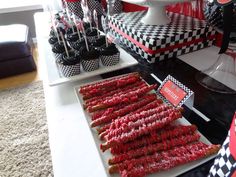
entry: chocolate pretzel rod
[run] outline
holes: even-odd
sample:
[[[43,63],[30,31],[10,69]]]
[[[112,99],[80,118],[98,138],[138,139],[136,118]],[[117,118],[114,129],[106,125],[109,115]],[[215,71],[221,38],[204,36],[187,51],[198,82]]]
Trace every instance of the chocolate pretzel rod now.
[[[145,146],[151,145],[152,144],[157,143],[162,141],[163,142],[169,139],[178,138],[176,137],[189,134],[193,134],[197,129],[198,128],[194,125],[185,126],[183,125],[172,126],[168,125],[168,126],[164,128],[164,130],[156,132],[151,132],[151,133],[136,140],[111,148],[111,153],[114,154],[120,154],[126,152],[130,150],[139,148]]]
[[[135,86],[137,87],[133,87],[126,90],[126,89],[120,92],[116,91],[118,90],[112,90],[116,92],[114,95],[110,96],[104,96],[103,98],[103,96],[99,99],[97,99],[93,101],[88,103],[89,104],[84,104],[84,108],[95,106],[98,104],[101,104],[103,101],[111,99],[114,97],[118,97],[123,95],[124,94],[131,92],[133,92],[139,89],[141,89],[147,86],[145,83],[141,83],[141,84]]]
[[[119,78],[114,78],[103,81],[98,82],[91,84],[80,87],[80,88],[79,92],[83,95],[85,93],[89,92],[94,89],[105,88],[113,87],[114,86],[119,85],[123,85],[122,81],[127,80],[134,78],[140,78],[140,77],[139,73],[135,72],[137,73],[132,73],[125,76],[117,77]]]
[[[167,150],[177,146],[187,145],[186,144],[194,142],[200,139],[200,135],[196,133],[193,134],[184,135],[177,137],[173,138],[159,143],[153,144],[136,149],[128,151],[122,154],[117,155],[112,158],[108,160],[109,165],[118,164],[116,163],[121,163],[126,160],[130,160],[131,159],[136,158],[147,155],[150,155],[156,152],[162,151],[163,150]]]
[[[139,81],[134,83],[126,86],[122,88],[119,88],[115,90],[113,90],[109,92],[104,93],[103,95],[95,96],[89,99],[85,100],[85,104],[86,106],[90,106],[96,101],[104,100],[106,97],[115,96],[118,94],[135,90],[136,87],[138,87],[146,85],[148,85],[142,80]]]
[[[107,135],[105,137],[106,140],[108,140],[115,136],[118,136],[124,133],[131,131],[132,129],[136,129],[142,125],[146,125],[155,121],[166,117],[170,114],[176,110],[166,105],[163,105],[158,108],[150,111],[148,111],[142,112],[138,114],[131,116],[122,122],[118,128],[113,129],[109,129],[109,131]]]
[[[205,145],[205,144],[201,142],[196,142],[198,143],[189,144],[185,146],[177,147],[173,149],[159,153],[156,153],[150,156],[144,156],[138,159],[134,159],[126,161],[124,163],[117,165],[111,166],[109,169],[109,173],[111,173],[120,172],[121,176],[124,177],[142,177],[147,175],[153,173],[160,171],[167,170],[176,166],[188,163],[211,155],[217,153],[221,146],[217,145]]]
[[[127,102],[131,102],[137,101],[138,97],[141,97],[152,90],[158,87],[157,86],[156,84],[148,86],[147,86],[132,92],[127,92],[129,93],[124,94],[114,97],[107,99],[103,101],[99,104],[94,106],[88,107],[87,111],[88,110],[90,112],[94,112],[98,110],[110,107],[115,105],[120,104]]]
[[[91,122],[91,127],[93,127],[101,125],[111,121],[111,120],[116,118],[120,116],[123,116],[147,104],[156,99],[156,94],[152,94],[148,95],[144,95],[140,101],[136,102],[133,103],[128,105],[123,108],[120,109],[116,111],[111,114],[104,116],[95,120]]]
[[[143,125],[138,128],[139,129],[134,129],[131,131],[127,133],[124,133],[117,137],[114,137],[106,142],[106,143],[100,145],[100,149],[104,152],[106,150],[110,148],[132,140],[136,139],[141,136],[148,134],[148,133],[158,129],[160,129],[169,124],[175,120],[182,117],[181,113],[179,112],[173,112],[167,117],[160,120],[157,120],[147,125]]]
[[[152,102],[151,102],[144,106],[138,109],[127,115],[125,116],[129,116],[136,113],[140,113],[140,112],[154,108],[158,106],[162,103],[162,100],[158,99],[156,100],[155,100]],[[97,129],[97,130],[100,135],[103,131],[104,132],[109,129],[112,124],[112,126],[115,125],[111,123],[109,124],[108,124],[102,127]],[[111,127],[112,129],[114,128],[112,127]],[[116,121],[115,119],[114,121]]]

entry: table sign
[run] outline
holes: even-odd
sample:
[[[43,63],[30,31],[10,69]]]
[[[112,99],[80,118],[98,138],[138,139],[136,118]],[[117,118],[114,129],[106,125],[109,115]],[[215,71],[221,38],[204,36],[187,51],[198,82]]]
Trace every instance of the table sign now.
[[[166,101],[170,103],[176,107],[182,106],[184,104],[190,109],[192,109],[194,100],[194,92],[188,88],[180,82],[170,75],[168,75],[162,83],[158,89],[159,95],[161,95]]]

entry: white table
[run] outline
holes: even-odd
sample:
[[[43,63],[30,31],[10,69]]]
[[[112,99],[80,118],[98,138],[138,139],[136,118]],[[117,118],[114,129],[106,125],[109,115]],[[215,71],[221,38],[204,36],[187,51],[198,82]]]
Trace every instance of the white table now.
[[[54,173],[55,177],[105,177],[106,173],[102,163],[83,113],[82,107],[77,100],[74,91],[74,87],[77,85],[93,81],[100,79],[99,75],[82,81],[76,81],[52,87],[48,85],[46,70],[43,71],[45,77],[43,80],[44,84],[45,100],[47,117],[49,132],[49,139],[52,158]],[[218,48],[214,47],[210,47],[193,53],[184,55],[179,58],[196,68],[206,68],[215,62]],[[40,61],[45,65],[45,60],[47,60],[47,54],[44,53],[42,39],[46,35],[48,30],[44,27],[38,24],[37,22],[42,16],[41,12],[35,15],[36,23],[36,29]],[[46,66],[43,67],[45,70]]]
[[[99,76],[88,79],[85,81],[77,81],[52,87],[49,86],[46,67],[47,54],[43,49],[44,39],[48,34],[48,27],[43,26],[40,20],[44,19],[44,13],[38,13],[35,15],[36,23],[36,30],[38,46],[38,51],[42,68],[43,78],[44,91],[45,95],[45,101],[48,125],[49,133],[49,140],[51,151],[54,173],[55,177],[79,177],[106,176],[104,169],[94,143],[88,126],[83,114],[81,106],[76,99],[73,88],[77,85],[99,79]]]

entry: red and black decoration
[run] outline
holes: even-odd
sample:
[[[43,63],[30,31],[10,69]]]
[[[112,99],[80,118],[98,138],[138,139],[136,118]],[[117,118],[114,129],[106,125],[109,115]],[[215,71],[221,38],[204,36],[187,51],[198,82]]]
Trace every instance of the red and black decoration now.
[[[216,158],[213,166],[211,167],[210,172],[208,177],[222,177],[220,176],[229,177],[236,177],[236,113],[235,113],[229,132],[229,133],[220,150]]]
[[[159,26],[155,25],[147,25],[140,22],[142,17],[146,14],[146,11],[141,11],[139,12],[135,12],[115,14],[109,17],[109,22],[110,32],[124,44],[144,59],[151,63],[155,63],[162,60],[178,56],[187,53],[198,50],[207,46],[211,46],[215,38],[216,31],[210,26],[206,25],[205,21],[185,16],[177,13],[173,13],[169,12],[168,14],[171,19],[171,23],[164,26],[162,25]]]

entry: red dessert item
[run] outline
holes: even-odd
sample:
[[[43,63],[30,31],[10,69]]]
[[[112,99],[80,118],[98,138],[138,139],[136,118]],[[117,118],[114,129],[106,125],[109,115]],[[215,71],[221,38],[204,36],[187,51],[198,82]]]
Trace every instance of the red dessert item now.
[[[178,138],[176,137],[189,134],[193,134],[197,129],[198,128],[194,125],[185,126],[181,125],[177,125],[179,126],[169,126],[167,127],[163,130],[159,132],[155,131],[145,136],[140,137],[140,138],[135,141],[132,141],[112,148],[111,151],[112,154],[120,154],[126,152],[130,150],[139,148],[144,146],[148,146],[151,144],[157,143],[159,142],[163,142],[169,139]]]
[[[130,132],[124,133],[117,137],[113,137],[110,139],[105,143],[100,145],[101,150],[104,151],[110,148],[126,142],[134,140],[139,137],[147,134],[155,130],[160,129],[169,124],[175,120],[183,116],[181,114],[179,111],[175,111],[177,112],[173,112],[168,116],[164,118],[159,120],[160,119],[155,120],[152,122],[147,121],[142,119],[142,120],[138,122],[139,126],[137,129],[132,129]]]
[[[175,111],[175,109],[171,109],[170,107],[165,105],[161,105],[161,106],[155,109],[150,110],[141,112],[142,113],[137,113],[131,116],[127,116],[127,117],[123,119],[119,119],[120,121],[115,126],[118,128],[110,129],[109,128],[109,132],[105,137],[105,139],[108,140],[115,136],[119,136],[120,134],[128,132],[132,130],[133,129],[137,129],[140,125],[145,123],[146,124],[151,123],[159,119],[161,119],[167,116],[174,111]]]
[[[79,91],[82,95],[87,94],[89,92],[96,92],[101,89],[106,89],[112,87],[121,87],[131,83],[137,82],[135,81],[140,80],[140,75],[137,73],[132,73],[130,74],[116,78],[114,78],[99,82],[93,84],[85,85],[87,86],[82,86]],[[130,82],[127,82],[128,81]]]
[[[176,146],[186,145],[186,144],[199,140],[200,136],[201,135],[194,133],[196,134],[184,135],[174,138],[147,146],[142,147],[137,149],[131,150],[115,156],[108,161],[109,165],[110,165],[123,162],[123,161],[131,159],[136,158],[147,155],[150,155],[156,152],[162,151],[163,150],[167,150],[172,148]]]
[[[129,116],[136,113],[140,113],[140,112],[154,108],[158,106],[162,103],[162,100],[158,99],[156,100],[155,100],[152,102],[151,102],[144,106],[132,112],[125,116]],[[113,126],[114,124],[108,124],[98,129],[98,133],[100,134],[105,131],[109,129],[111,125]],[[115,120],[115,121],[120,119],[120,118],[124,118],[122,117],[119,118],[119,116],[118,119]]]
[[[142,87],[148,85],[143,81],[139,81],[137,82],[126,86],[126,87],[115,89],[117,90],[113,90],[109,92],[104,93],[103,95],[95,96],[89,99],[85,100],[84,108],[85,106],[85,108],[89,106],[95,105],[108,97],[115,96],[119,95],[126,92],[132,91],[136,89],[138,88],[136,87]]]
[[[139,101],[135,99],[134,98],[134,103],[130,104],[126,106],[125,107],[113,112],[113,113],[106,116],[101,117],[91,122],[91,127],[99,126],[100,125],[108,122],[120,116],[123,116],[149,103],[155,100],[157,96],[155,95],[157,94],[149,94],[151,95],[146,95]]]
[[[155,83],[155,85],[147,86],[141,88],[131,92],[129,92],[110,98],[104,100],[100,103],[94,106],[89,107],[87,108],[88,112],[95,112],[95,111],[110,107],[120,104],[130,102],[128,103],[132,103],[138,100],[139,97],[141,97],[152,90],[158,87],[157,86]]]
[[[116,165],[110,167],[109,170],[110,173],[120,172],[121,176],[124,177],[142,177],[148,174],[154,173],[160,171],[167,170],[176,166],[183,164],[209,156],[215,153],[219,150],[220,146],[218,145],[207,145],[201,142],[196,142],[196,143],[185,145],[186,146],[176,147],[168,151],[164,151],[148,156],[144,156],[140,158],[136,159],[128,160],[123,163]]]

